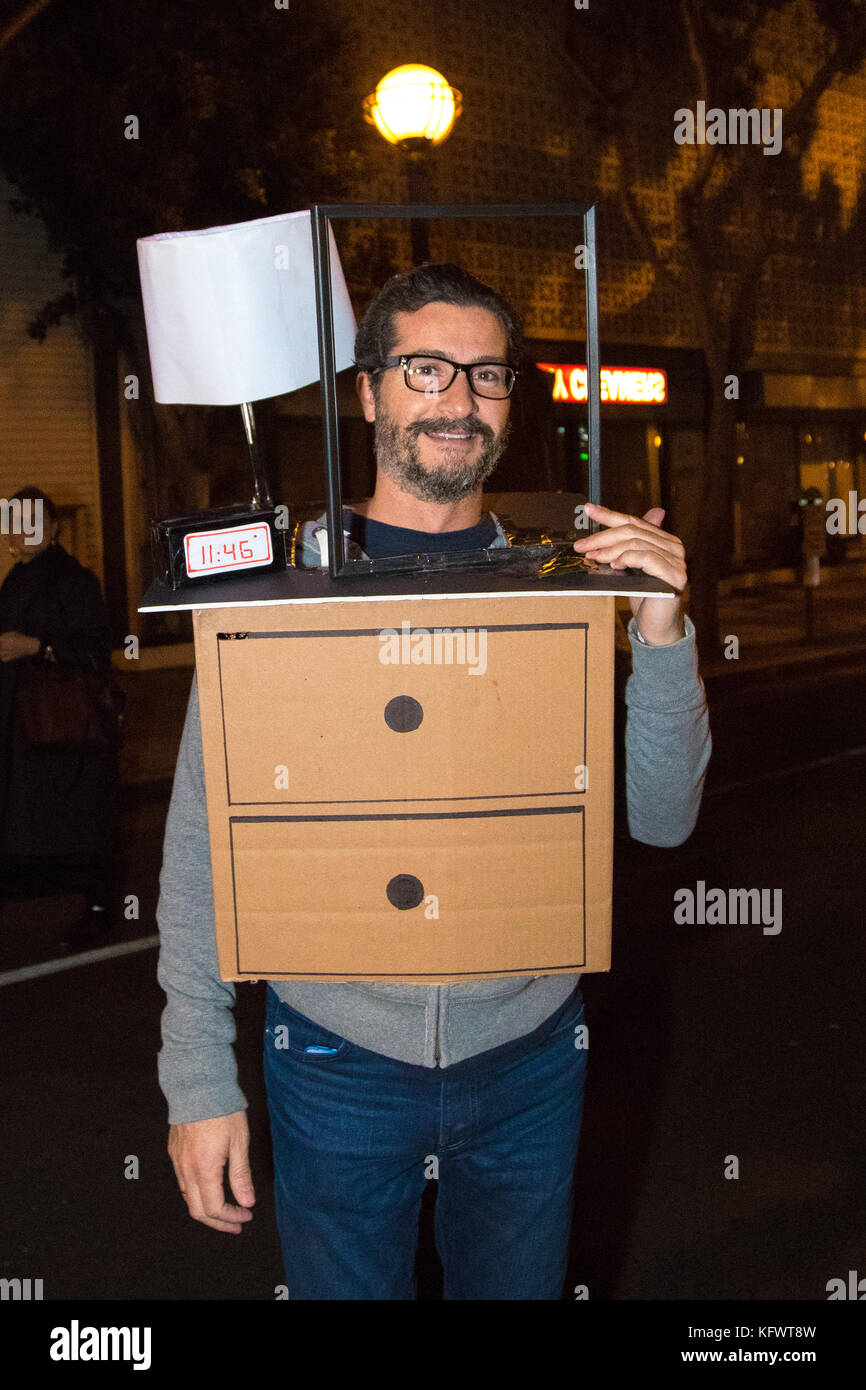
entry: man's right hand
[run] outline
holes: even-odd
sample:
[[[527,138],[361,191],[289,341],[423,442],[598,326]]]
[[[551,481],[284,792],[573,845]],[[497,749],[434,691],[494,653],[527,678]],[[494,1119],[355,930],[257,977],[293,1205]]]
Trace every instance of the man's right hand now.
[[[249,1209],[255,1201],[249,1161],[249,1134],[246,1111],[242,1110],[225,1116],[170,1126],[168,1150],[181,1190],[193,1218],[217,1230],[238,1234],[254,1214]],[[225,1200],[223,1182],[226,1163],[231,1193],[241,1206],[233,1206]]]

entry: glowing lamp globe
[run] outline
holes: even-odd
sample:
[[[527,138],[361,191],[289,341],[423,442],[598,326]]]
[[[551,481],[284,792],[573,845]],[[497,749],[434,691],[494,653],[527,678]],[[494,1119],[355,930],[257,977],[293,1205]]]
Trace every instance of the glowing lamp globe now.
[[[441,73],[425,65],[405,64],[392,70],[382,78],[373,94],[364,100],[365,119],[375,126],[387,141],[395,145],[407,145],[423,140],[432,145],[439,145],[446,139],[462,109],[461,93],[451,87]]]

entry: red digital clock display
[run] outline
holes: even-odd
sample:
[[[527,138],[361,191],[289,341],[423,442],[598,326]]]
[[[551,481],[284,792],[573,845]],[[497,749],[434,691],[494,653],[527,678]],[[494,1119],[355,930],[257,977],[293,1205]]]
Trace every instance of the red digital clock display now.
[[[270,565],[273,560],[270,529],[266,523],[253,523],[229,528],[187,534],[184,539],[186,573],[191,578],[212,574],[248,569]]]

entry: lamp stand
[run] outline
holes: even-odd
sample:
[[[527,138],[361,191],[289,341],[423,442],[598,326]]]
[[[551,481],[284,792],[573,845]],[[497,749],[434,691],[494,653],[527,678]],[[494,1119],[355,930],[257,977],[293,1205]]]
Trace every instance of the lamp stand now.
[[[258,447],[254,414],[251,403],[243,402],[240,406],[250,457],[253,481],[253,498],[248,506],[234,504],[158,521],[152,526],[152,540],[156,578],[173,590],[224,576],[231,578],[248,569],[258,573],[286,569],[285,518],[279,521],[272,499],[263,462]]]
[[[266,474],[258,448],[255,421],[252,404],[245,402],[240,405],[246,438],[249,449],[254,488],[251,506],[253,510],[271,509],[273,505]]]

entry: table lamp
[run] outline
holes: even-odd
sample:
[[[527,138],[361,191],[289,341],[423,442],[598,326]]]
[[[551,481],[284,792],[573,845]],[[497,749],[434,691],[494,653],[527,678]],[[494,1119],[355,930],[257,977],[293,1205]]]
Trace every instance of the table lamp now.
[[[252,402],[300,389],[319,379],[316,297],[310,212],[305,211],[198,230],[158,234],[137,240],[141,285],[155,401],[165,404],[239,405],[249,450],[253,484],[251,502],[157,521],[152,527],[157,578],[174,588],[248,570],[262,571],[285,569],[287,509],[275,508],[257,444]],[[356,324],[332,230],[328,229],[334,324],[334,365],[337,372],[352,364]]]

